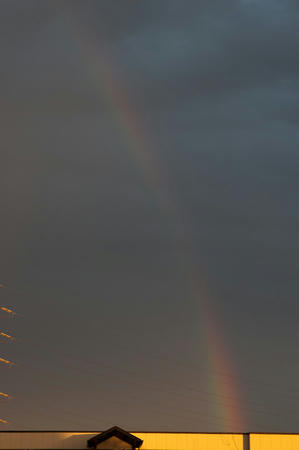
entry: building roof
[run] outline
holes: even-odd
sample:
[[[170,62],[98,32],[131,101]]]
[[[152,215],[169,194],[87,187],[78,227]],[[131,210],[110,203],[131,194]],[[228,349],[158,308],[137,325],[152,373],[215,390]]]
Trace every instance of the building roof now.
[[[87,446],[90,448],[96,448],[98,444],[112,437],[116,437],[128,443],[132,446],[133,449],[138,448],[142,445],[143,441],[137,437],[130,433],[124,430],[117,426],[113,426],[107,430],[93,437],[87,441]]]

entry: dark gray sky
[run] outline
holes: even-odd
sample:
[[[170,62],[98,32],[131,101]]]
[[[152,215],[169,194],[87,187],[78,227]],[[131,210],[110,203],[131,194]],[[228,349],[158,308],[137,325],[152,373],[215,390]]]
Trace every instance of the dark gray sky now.
[[[1,415],[12,423],[3,429],[65,429],[100,430],[115,424],[134,430],[239,431],[298,431],[299,401],[298,322],[298,225],[298,161],[298,85],[299,5],[292,0],[97,1],[46,1],[0,0],[1,59],[1,188],[0,279],[7,287],[0,291],[2,305],[12,306],[20,315],[14,320],[1,315],[1,328],[19,337],[12,345],[1,343],[1,354],[17,363],[15,367],[1,369],[1,391],[12,393],[13,399],[2,402]]]

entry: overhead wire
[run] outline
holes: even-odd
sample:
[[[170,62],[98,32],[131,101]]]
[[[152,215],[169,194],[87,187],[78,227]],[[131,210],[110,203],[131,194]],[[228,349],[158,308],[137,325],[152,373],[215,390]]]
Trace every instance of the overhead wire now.
[[[214,404],[218,405],[222,404],[221,399],[226,400],[226,405],[235,406],[232,404],[227,402],[227,400],[235,400],[235,399],[227,395],[217,393],[193,387],[185,384],[183,385],[167,381],[167,386],[171,388],[172,387],[176,389],[175,393],[170,393],[186,398],[186,391],[190,392],[190,395],[202,395],[215,398],[217,400],[212,400],[204,398],[199,399],[200,403]],[[272,410],[266,410],[255,408],[248,408],[247,403],[260,407],[266,406],[262,403],[249,400],[245,405],[241,405],[241,408],[245,409],[247,412],[277,416],[281,415]],[[113,374],[125,380],[127,376],[131,378],[134,377],[134,382],[136,382],[136,372],[130,372],[126,374],[120,374],[119,369],[117,372],[115,367],[104,362],[100,361],[99,363],[101,368],[105,367],[114,371]],[[0,358],[0,362],[9,365],[13,364],[12,362],[3,358]],[[175,364],[180,364],[185,368],[191,369],[182,361],[176,360]],[[161,377],[153,376],[151,375],[151,380],[159,382],[161,381]],[[220,420],[223,424],[223,417],[208,415],[214,419]],[[144,383],[144,376],[142,379],[142,383],[138,382],[146,388],[148,389],[149,383]],[[87,369],[85,361],[84,366],[84,374],[87,371],[93,373],[93,369]],[[165,393],[165,387],[153,388],[161,391]],[[190,411],[189,409],[188,413],[193,415],[198,413],[198,411]],[[236,378],[229,374],[222,374],[227,377]],[[88,365],[97,364],[97,362],[90,363],[90,360]],[[75,368],[75,370],[80,370],[80,368]],[[170,361],[170,358],[166,358]],[[67,367],[70,367],[69,363]]]
[[[156,398],[160,399],[160,393],[165,394],[166,393],[184,398],[190,400],[190,397],[185,395],[181,392],[176,391],[182,386],[177,385],[173,385],[173,383],[167,383],[176,388],[175,392],[169,390],[164,387],[154,388],[153,390],[157,396],[150,396],[150,401],[155,403],[155,407],[158,406]],[[141,382],[132,377],[132,373],[128,373],[125,375],[120,374],[119,370],[113,370],[113,372],[109,374],[109,380],[112,377],[117,377],[117,384],[119,387],[119,377],[123,380],[126,385],[127,383],[127,379],[134,380],[134,385],[138,385],[144,387],[148,393],[148,388],[153,389],[148,383]],[[248,411],[256,413],[261,414],[271,415],[276,417],[281,415],[271,410],[259,410],[256,408],[247,408],[245,405],[244,408]],[[203,408],[201,407],[196,410],[193,410],[188,407],[188,412],[184,410],[184,412],[180,406],[180,417],[186,413],[194,417],[200,414],[202,414]],[[227,420],[220,416],[210,414],[204,407],[204,415],[223,422],[227,422]],[[220,403],[206,399],[201,398],[201,399],[195,398],[200,403],[205,403],[209,405],[214,402],[218,407]],[[87,368],[85,363],[83,371],[86,377],[86,373],[91,373],[95,375],[95,372],[89,368]],[[106,378],[105,374],[101,373],[96,375],[98,377],[99,375]],[[169,408],[175,408],[176,405],[170,406],[168,405]],[[149,406],[149,400],[147,400],[147,409]],[[141,397],[135,396],[136,400],[137,400]],[[67,363],[67,367],[70,367],[69,363]],[[109,399],[109,403],[113,400]],[[107,367],[107,365],[101,365],[103,366]],[[80,367],[78,370],[81,371]]]
[[[166,360],[170,362],[175,367],[179,365],[183,367],[187,370],[196,372],[201,369],[207,369],[209,372],[209,376],[218,375],[224,378],[239,380],[240,377],[232,374],[214,369],[211,371],[209,365],[202,362],[199,364],[190,364],[190,361],[187,362],[182,360],[170,358],[167,354],[155,350],[151,355],[155,360],[158,358],[162,360]],[[299,394],[299,389],[289,387],[283,390],[279,386],[267,381],[262,379],[249,377],[247,375],[246,380],[249,382],[245,385],[253,384],[260,385],[267,389],[274,389],[276,393],[280,393],[283,395],[288,395]],[[24,295],[24,292],[19,290],[13,289],[2,284],[0,284],[0,288],[2,287],[8,290],[19,293],[19,295]],[[117,345],[127,351],[127,346],[121,344],[120,340]],[[121,334],[113,333],[114,336],[123,336],[123,331],[122,329]],[[4,307],[5,312],[7,310],[11,313],[16,314],[15,312]],[[147,348],[146,354],[148,359],[150,353]],[[222,382],[225,383],[226,381],[222,379]],[[1,306],[0,309],[3,309]]]

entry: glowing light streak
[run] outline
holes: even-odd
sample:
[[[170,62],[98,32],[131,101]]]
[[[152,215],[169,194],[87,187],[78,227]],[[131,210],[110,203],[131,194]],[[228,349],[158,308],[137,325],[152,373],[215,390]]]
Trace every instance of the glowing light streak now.
[[[0,310],[12,315],[13,315],[17,314],[12,310],[3,306],[0,306]],[[10,340],[14,340],[14,337],[6,333],[0,331],[0,336]],[[1,357],[0,358],[0,362],[1,362],[7,365],[13,365],[14,363]],[[3,392],[0,392],[0,398],[4,398],[6,399],[10,398],[9,395]],[[0,419],[0,423],[5,425],[8,424],[8,421],[4,419]],[[4,288],[4,284],[0,284],[0,288]]]
[[[1,362],[8,365],[13,365],[14,363],[1,357],[0,358],[0,362]]]
[[[16,339],[14,337],[7,334],[3,332],[0,332],[0,336],[7,338],[6,339],[12,340]]]
[[[9,314],[16,315],[16,313],[14,311],[3,306],[1,306],[0,309],[1,310],[8,313]]]
[[[6,398],[10,398],[8,394],[0,392],[0,397]]]

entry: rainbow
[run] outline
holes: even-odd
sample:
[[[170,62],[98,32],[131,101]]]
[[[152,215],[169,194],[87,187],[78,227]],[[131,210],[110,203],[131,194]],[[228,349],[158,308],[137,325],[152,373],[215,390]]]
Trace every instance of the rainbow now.
[[[231,357],[225,344],[224,333],[215,312],[211,308],[211,302],[208,295],[203,296],[197,265],[190,254],[192,247],[192,232],[184,220],[172,193],[171,184],[167,173],[163,167],[162,162],[153,151],[154,144],[145,130],[140,117],[137,113],[117,76],[118,72],[109,59],[103,48],[95,47],[93,39],[79,25],[73,18],[68,16],[65,20],[65,26],[68,30],[81,56],[90,77],[101,99],[105,100],[110,113],[126,141],[135,164],[140,171],[145,184],[155,199],[160,209],[166,217],[170,233],[169,234],[175,254],[179,255],[178,262],[185,278],[188,289],[199,317],[200,342],[211,376],[209,377],[210,389],[219,400],[213,403],[214,411],[214,417],[219,419],[221,426],[235,432],[240,432],[246,430],[246,426],[240,393]]]

